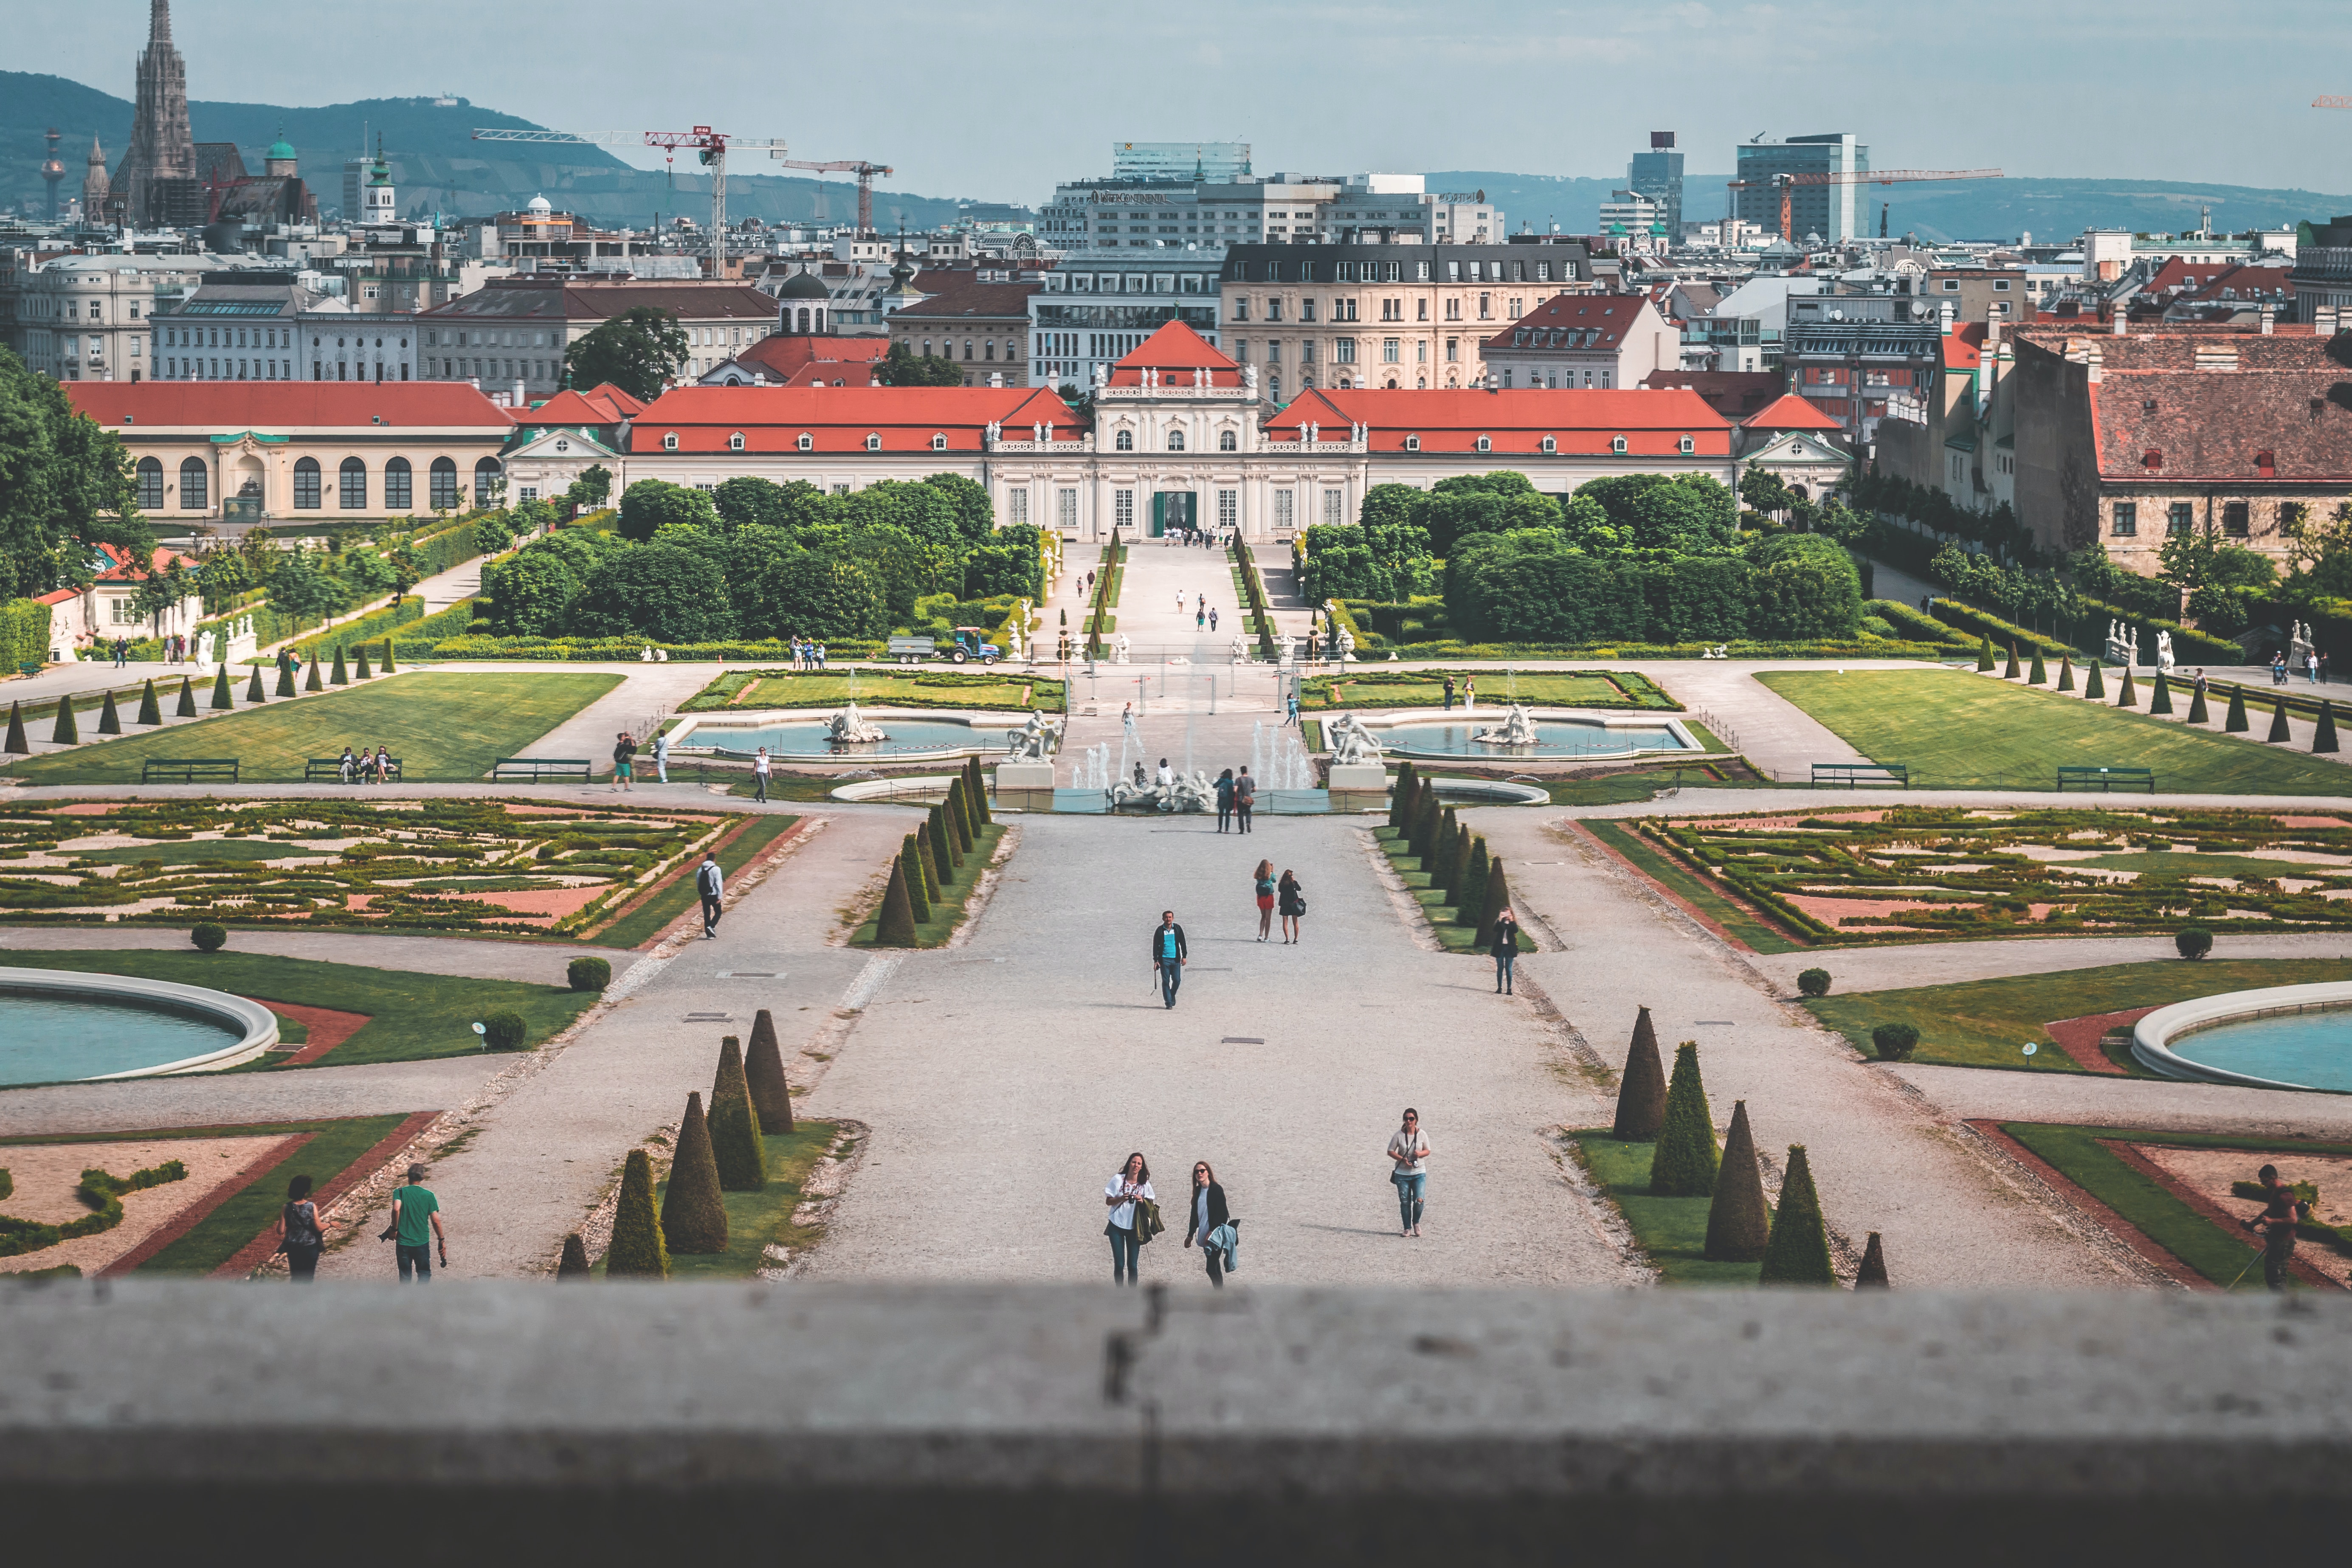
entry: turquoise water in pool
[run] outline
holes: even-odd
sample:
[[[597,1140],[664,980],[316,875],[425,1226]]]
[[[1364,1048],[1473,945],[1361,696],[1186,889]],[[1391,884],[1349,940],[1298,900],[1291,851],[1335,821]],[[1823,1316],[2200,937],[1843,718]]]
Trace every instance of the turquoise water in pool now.
[[[202,1018],[134,1005],[85,998],[0,993],[0,1085],[41,1083],[86,1079],[161,1065],[226,1048],[243,1037],[242,1032]]]
[[[761,728],[713,727],[695,731],[684,742],[690,747],[708,747],[722,755],[748,759],[763,745],[772,756],[845,760],[958,750],[1004,751],[1005,731],[1019,727],[1017,721],[993,726],[971,726],[896,717],[870,718],[866,721],[889,737],[886,742],[835,745],[820,723],[782,724]]]
[[[1538,740],[1530,746],[1503,746],[1474,741],[1475,731],[1501,725],[1505,710],[1482,711],[1470,722],[1403,724],[1373,731],[1387,752],[1398,755],[1464,758],[1601,758],[1631,755],[1640,752],[1687,750],[1673,731],[1662,726],[1655,728],[1611,727],[1587,721],[1539,719],[1533,722]]]
[[[2200,1065],[2314,1089],[2352,1093],[2352,1008],[2333,1008],[2228,1022],[2171,1040],[2168,1047],[2174,1054]]]

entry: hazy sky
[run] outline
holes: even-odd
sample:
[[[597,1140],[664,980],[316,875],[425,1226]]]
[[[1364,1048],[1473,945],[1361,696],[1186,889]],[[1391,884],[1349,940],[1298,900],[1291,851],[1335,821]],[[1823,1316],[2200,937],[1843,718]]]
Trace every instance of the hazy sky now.
[[[1752,136],[1854,131],[1881,168],[2002,166],[2012,174],[2129,177],[2352,191],[2352,113],[2311,110],[2315,94],[2352,92],[2352,8],[2336,0],[2278,0],[2237,11],[2179,0],[2092,5],[2074,0],[1976,0],[1967,5],[1528,4],[1513,0],[1278,5],[1204,0],[1159,6],[877,0],[821,5],[704,0],[691,6],[597,0],[500,5],[464,0],[297,8],[249,0],[175,0],[174,28],[196,99],[310,104],[449,91],[561,130],[631,132],[710,123],[744,136],[783,136],[802,158],[866,157],[896,166],[892,187],[927,195],[1036,202],[1057,178],[1106,173],[1113,139],[1250,141],[1258,171],[1480,170],[1616,176],[1653,128],[1678,130],[1693,174],[1728,170],[1733,142]],[[65,75],[128,98],[149,7],[141,0],[102,0],[88,6],[43,8],[38,26],[9,28],[7,67]]]

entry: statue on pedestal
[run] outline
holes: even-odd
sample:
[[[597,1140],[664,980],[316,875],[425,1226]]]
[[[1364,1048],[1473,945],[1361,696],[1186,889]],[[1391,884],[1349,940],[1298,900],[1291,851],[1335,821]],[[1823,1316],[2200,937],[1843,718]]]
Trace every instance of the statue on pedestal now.
[[[1023,727],[1006,731],[1010,762],[1046,762],[1059,746],[1064,729],[1064,722],[1048,719],[1041,711],[1032,710]]]
[[[2169,672],[2175,668],[2175,653],[2168,631],[2159,630],[2157,647],[2158,668],[2159,671]]]
[[[827,722],[826,731],[830,742],[836,745],[879,742],[888,740],[887,735],[866,722],[863,718],[853,697],[842,711],[833,716]]]
[[[1533,721],[1523,705],[1514,699],[1507,709],[1500,725],[1477,731],[1472,737],[1474,743],[1501,746],[1524,746],[1536,744],[1538,739]]]
[[[1130,647],[1129,640],[1124,632],[1114,633],[1112,643],[1114,652],[1113,662],[1118,665],[1125,665],[1129,663]]]
[[[1339,765],[1379,763],[1381,759],[1381,743],[1356,714],[1349,712],[1325,727],[1325,733],[1331,749],[1333,763]]]

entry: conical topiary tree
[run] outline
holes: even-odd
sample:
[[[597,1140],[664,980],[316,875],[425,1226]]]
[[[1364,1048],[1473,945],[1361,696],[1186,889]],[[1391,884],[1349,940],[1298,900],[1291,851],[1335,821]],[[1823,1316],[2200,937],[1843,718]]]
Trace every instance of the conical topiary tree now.
[[[626,1156],[612,1237],[605,1257],[606,1278],[667,1278],[669,1272],[669,1258],[663,1227],[656,1215],[650,1158],[644,1149],[635,1149]]]
[[[309,664],[304,688],[307,692],[317,692],[324,689],[320,670],[320,662],[315,647]]]
[[[292,660],[282,655],[278,666],[278,676],[275,689],[275,695],[281,698],[290,698],[299,695]]]
[[[2311,749],[2314,753],[2334,753],[2339,750],[2336,723],[2330,700],[2323,700]]]
[[[969,858],[974,848],[974,841],[961,778],[956,778],[950,784],[947,804],[947,810],[950,829],[956,838],[961,857]]]
[[[1483,912],[1485,887],[1490,858],[1484,836],[1473,836],[1469,858],[1459,895],[1456,900],[1457,922],[1470,924],[1469,918]]]
[[[1804,1145],[1791,1145],[1759,1277],[1760,1284],[1832,1285],[1836,1283],[1824,1225]]]
[[[1412,857],[1426,866],[1434,850],[1442,821],[1437,795],[1433,785],[1423,790],[1417,810],[1412,838],[1410,847]]]
[[[2134,683],[2134,671],[2126,666],[2116,705],[2120,708],[2134,708],[2137,705]]]
[[[1860,1265],[1855,1280],[1855,1289],[1891,1288],[1885,1267],[1880,1233],[1874,1231],[1869,1233],[1864,1255]]]
[[[77,744],[79,741],[72,697],[68,695],[58,698],[51,742],[57,744]]]
[[[728,1221],[709,1131],[699,1090],[689,1094],[662,1205],[660,1227],[672,1254],[711,1255],[726,1252],[729,1238]]]
[[[389,635],[384,640],[381,668],[382,672],[387,674],[395,672],[393,640]]]
[[[1655,1139],[1664,1123],[1667,1095],[1666,1080],[1648,1006],[1641,1006],[1633,1027],[1626,1063],[1622,1078],[1612,1136],[1622,1142],[1648,1142]]]
[[[751,1098],[738,1037],[724,1036],[710,1100],[709,1131],[720,1186],[727,1191],[761,1191],[768,1183],[762,1128]]]
[[[2291,738],[2285,701],[2284,696],[2274,699],[2272,721],[2265,738],[2266,743],[2287,742]]]
[[[210,703],[211,710],[216,711],[232,710],[234,703],[227,666],[224,664],[218,668]]]
[[[2085,700],[2103,701],[2105,696],[2100,663],[2095,658],[2089,667],[2084,694]]]
[[[992,807],[990,801],[987,777],[975,755],[967,759],[967,767],[972,788],[972,801],[982,826],[993,824]]]
[[[1451,851],[1444,863],[1445,904],[1459,910],[1463,906],[1465,891],[1468,882],[1474,835],[1457,823]]]
[[[911,947],[918,945],[918,937],[903,864],[894,858],[887,884],[878,914],[875,942],[877,946]]]
[[[1982,636],[1977,668],[1980,672],[1989,672],[1994,669],[1996,666],[1993,649],[1989,634]]]
[[[1708,1260],[1745,1262],[1761,1259],[1769,1237],[1770,1215],[1765,1198],[1745,1104],[1738,1100],[1724,1146],[1708,1218],[1704,1255]]]
[[[941,805],[934,805],[929,812],[928,826],[931,835],[934,858],[943,881],[951,880],[961,863],[961,856],[957,852],[953,833],[947,821],[945,808]]]
[[[2159,670],[2157,677],[2151,699],[2149,711],[2151,715],[2169,715],[2174,711],[2170,692],[2169,682],[2167,672]]]
[[[2077,689],[2070,654],[2062,655],[2062,661],[2055,689],[2061,692],[2072,692]]]
[[[2037,686],[2047,684],[2048,676],[2042,650],[2037,646],[2034,650],[2028,677],[2028,684]]]
[[[336,651],[336,658],[331,675],[330,679],[331,684],[340,686],[350,684],[350,678],[343,649],[339,646]]]
[[[363,644],[356,651],[355,665],[353,674],[356,680],[363,681],[372,679],[373,675]]]
[[[2201,725],[2210,721],[2204,688],[2200,683],[2192,685],[2192,695],[2185,721],[2189,724]]]
[[[1491,859],[1475,938],[1475,945],[1482,950],[1490,949],[1495,938],[1495,926],[1502,910],[1510,904],[1510,893],[1503,864],[1498,858]]]
[[[776,1032],[770,1010],[762,1007],[756,1014],[745,1065],[746,1078],[752,1102],[763,1131],[772,1134],[790,1133],[794,1128],[788,1081],[782,1067]]]
[[[1454,840],[1458,836],[1458,819],[1453,807],[1443,807],[1440,812],[1437,830],[1429,858],[1423,862],[1423,869],[1430,876],[1432,888],[1443,891],[1444,869],[1450,859]]]
[[[567,1235],[556,1274],[559,1282],[584,1282],[593,1279],[591,1267],[583,1238],[577,1232]]]
[[[899,860],[900,868],[905,877],[911,918],[918,925],[930,919],[931,905],[922,871],[915,835],[909,832],[903,839]]]
[[[2006,680],[2018,679],[2021,673],[2020,661],[2016,644],[2013,638],[2009,644],[2006,666],[2002,673],[2002,679]]]
[[[246,694],[246,700],[249,703],[262,703],[265,698],[260,667],[254,666]]]
[[[5,752],[8,754],[29,754],[29,742],[26,732],[20,701],[12,700],[11,709],[5,743]]]
[[[1401,831],[1411,812],[1417,771],[1412,762],[1408,761],[1401,764],[1392,783],[1387,825],[1392,829]]]
[[[914,834],[922,874],[925,879],[926,902],[935,907],[940,900],[940,879],[933,851],[931,837],[927,827],[918,827]]]
[[[113,691],[110,689],[103,693],[101,711],[98,726],[98,733],[118,735],[122,732],[122,726]]]
[[[2233,686],[2223,725],[2226,733],[2243,733],[2249,731],[2250,724],[2244,702],[2244,691],[2242,686]]]
[[[1698,1068],[1696,1041],[1685,1041],[1677,1046],[1675,1064],[1669,1082],[1664,1117],[1654,1147],[1649,1190],[1654,1196],[1708,1196],[1714,1190],[1719,1153]]]
[[[191,677],[184,674],[183,686],[175,709],[175,717],[191,718],[197,716],[198,710],[194,695]]]
[[[163,722],[159,696],[153,680],[151,677],[145,683],[136,722],[144,727],[160,726]]]

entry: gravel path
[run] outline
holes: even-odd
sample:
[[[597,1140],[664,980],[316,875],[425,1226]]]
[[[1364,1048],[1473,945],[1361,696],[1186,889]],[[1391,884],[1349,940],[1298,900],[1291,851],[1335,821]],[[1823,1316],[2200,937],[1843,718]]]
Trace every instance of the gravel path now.
[[[488,941],[358,932],[282,932],[238,930],[229,939],[234,951],[419,973],[562,984],[565,966],[574,956],[592,955],[607,959],[617,980],[641,955],[628,950],[590,945]],[[184,930],[160,927],[0,927],[0,949],[27,952],[181,950],[189,946]]]
[[[1872,1069],[1910,1082],[1956,1119],[1999,1119],[2352,1141],[2352,1096],[2066,1074],[2033,1073],[1908,1064]]]
[[[1754,955],[1748,962],[1773,980],[1781,995],[1795,995],[1798,972],[1816,965],[1829,969],[1837,993],[1898,989],[2147,962],[2179,962],[2174,943],[2168,936],[2057,939],[2053,938],[1937,942]],[[2352,931],[2217,936],[2213,957],[2242,959],[2352,958]]]
[[[351,1116],[444,1109],[462,1103],[512,1059],[505,1057],[470,1055],[410,1062],[156,1078],[10,1089],[0,1095],[0,1126],[11,1134],[251,1123],[268,1121]]]
[[[1621,1284],[1627,1273],[1562,1175],[1549,1131],[1600,1114],[1561,1039],[1524,1001],[1494,997],[1486,964],[1416,946],[1352,819],[1263,817],[1254,836],[1218,837],[1212,821],[1031,817],[1002,887],[965,947],[905,958],[809,1102],[813,1114],[854,1117],[873,1128],[866,1155],[810,1267],[816,1278],[1091,1279],[1108,1275],[1101,1186],[1132,1149],[1147,1153],[1171,1229],[1143,1255],[1154,1279],[1200,1280],[1200,1253],[1182,1249],[1182,1194],[1193,1159],[1212,1162],[1243,1225],[1242,1279],[1254,1281],[1412,1285]],[[1405,1104],[1422,1110],[1433,1150],[1423,1238],[1402,1239],[1382,1150]],[[1261,854],[1297,871],[1310,900],[1303,945],[1258,944],[1248,874]],[[1153,988],[1146,938],[1170,904],[1187,929],[1192,963],[1176,1008],[1166,1011]]]

